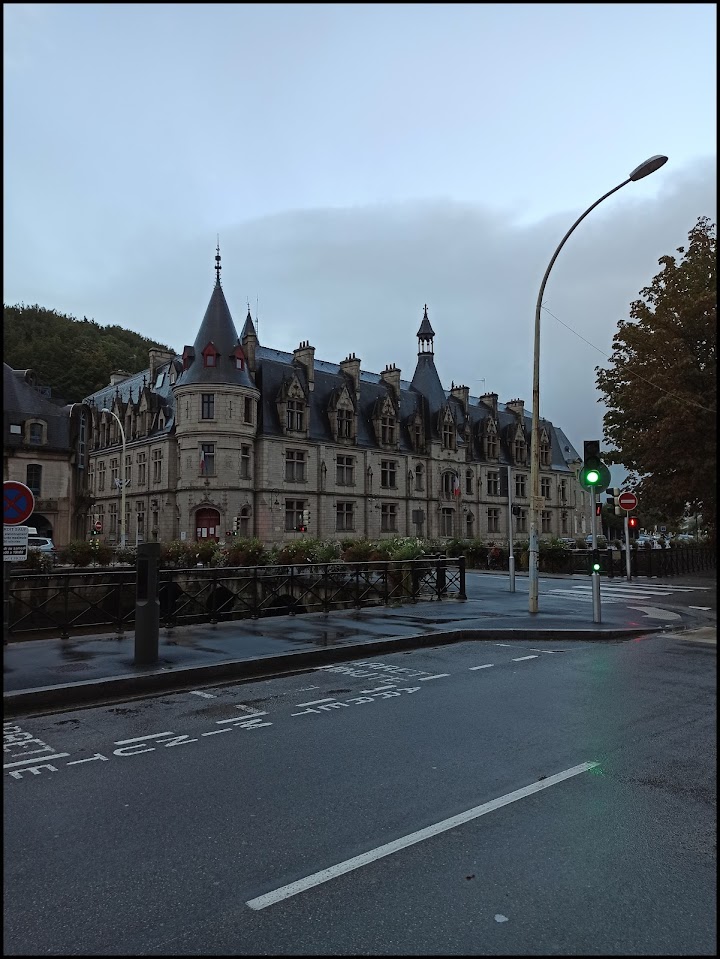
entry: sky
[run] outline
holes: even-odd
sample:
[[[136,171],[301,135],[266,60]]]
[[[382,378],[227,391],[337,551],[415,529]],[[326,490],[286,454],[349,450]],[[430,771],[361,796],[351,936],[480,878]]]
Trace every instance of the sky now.
[[[607,364],[618,323],[659,270],[659,257],[675,253],[701,215],[716,221],[716,8],[714,4],[187,4],[4,4],[4,304],[32,304],[136,331],[180,351],[195,338],[213,288],[215,247],[219,236],[223,288],[239,332],[250,304],[261,344],[289,352],[308,339],[320,359],[338,363],[353,351],[373,373],[393,363],[411,380],[417,358],[417,332],[426,303],[434,332],[435,362],[442,381],[531,404],[535,305],[543,273],[562,237],[584,210],[653,154],[668,155],[666,166],[608,198],[579,225],[557,259],[545,289],[540,338],[540,414],[562,428],[581,455],[583,440],[601,438],[604,407],[595,385],[595,366]]]

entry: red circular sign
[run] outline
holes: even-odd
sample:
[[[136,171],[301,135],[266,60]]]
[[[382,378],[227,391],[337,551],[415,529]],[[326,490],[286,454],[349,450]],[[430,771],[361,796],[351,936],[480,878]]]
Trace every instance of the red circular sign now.
[[[99,522],[95,522],[94,527],[95,531],[100,532],[102,532],[103,527],[101,522],[97,521]]]
[[[5,525],[21,525],[31,516],[34,510],[34,496],[31,490],[24,484],[14,481],[4,481],[3,486],[4,520]]]
[[[636,495],[632,492],[622,492],[618,499],[619,506],[627,511],[634,510],[637,506],[638,500]]]

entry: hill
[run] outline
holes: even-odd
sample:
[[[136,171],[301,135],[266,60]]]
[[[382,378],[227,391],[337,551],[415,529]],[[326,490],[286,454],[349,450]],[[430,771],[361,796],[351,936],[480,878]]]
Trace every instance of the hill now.
[[[36,374],[38,383],[52,387],[53,398],[61,397],[68,403],[80,401],[85,396],[107,385],[112,371],[121,370],[136,373],[148,367],[148,352],[150,348],[173,349],[116,325],[104,327],[84,317],[80,320],[37,305],[30,306],[22,305],[4,306],[4,362],[16,369],[32,369]]]

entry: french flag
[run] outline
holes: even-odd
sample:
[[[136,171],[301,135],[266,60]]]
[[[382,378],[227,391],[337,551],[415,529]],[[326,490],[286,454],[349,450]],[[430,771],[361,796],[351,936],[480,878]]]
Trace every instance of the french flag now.
[[[460,483],[458,474],[454,474],[453,481],[453,493],[456,497],[460,495]]]
[[[204,450],[201,449],[200,454],[200,472],[204,474],[206,468],[205,463],[205,454]]]

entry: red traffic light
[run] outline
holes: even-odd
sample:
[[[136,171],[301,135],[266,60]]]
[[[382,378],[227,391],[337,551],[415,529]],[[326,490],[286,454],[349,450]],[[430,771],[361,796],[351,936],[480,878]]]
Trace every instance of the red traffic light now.
[[[637,527],[638,523],[638,521],[637,517],[629,517],[628,522],[629,528],[633,528]]]
[[[602,514],[602,504],[600,503],[596,503],[595,508],[595,515],[597,516],[601,516]]]

